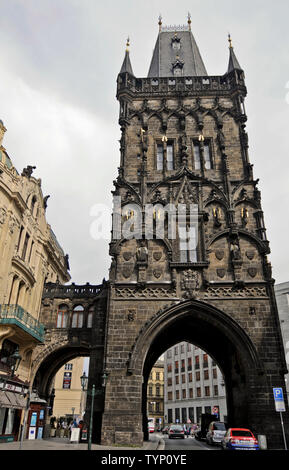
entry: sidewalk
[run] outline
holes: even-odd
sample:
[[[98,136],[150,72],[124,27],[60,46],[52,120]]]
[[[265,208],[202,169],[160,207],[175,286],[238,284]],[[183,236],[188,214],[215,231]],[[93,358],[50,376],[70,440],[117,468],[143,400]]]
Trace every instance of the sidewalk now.
[[[29,440],[25,439],[22,446],[22,450],[54,450],[52,451],[61,450],[87,450],[87,443],[70,443],[69,438],[58,438],[53,438],[43,439]],[[163,440],[161,435],[157,434],[153,436],[150,436],[150,441],[144,442],[142,447],[131,447],[109,446],[105,446],[94,444],[93,443],[90,450],[97,451],[106,451],[111,450],[115,451],[122,450],[160,450],[163,446]],[[0,451],[4,450],[8,450],[13,451],[20,450],[20,442],[0,443]]]

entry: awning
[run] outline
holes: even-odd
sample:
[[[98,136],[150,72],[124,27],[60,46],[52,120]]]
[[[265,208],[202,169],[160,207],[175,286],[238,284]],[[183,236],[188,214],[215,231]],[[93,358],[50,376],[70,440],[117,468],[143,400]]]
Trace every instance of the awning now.
[[[11,404],[8,397],[7,398],[6,392],[2,391],[0,391],[0,407],[3,408],[10,408],[11,406]]]
[[[22,396],[19,394],[9,391],[3,391],[1,392],[0,393],[0,406],[4,408],[7,408],[22,409],[26,407],[26,399]]]

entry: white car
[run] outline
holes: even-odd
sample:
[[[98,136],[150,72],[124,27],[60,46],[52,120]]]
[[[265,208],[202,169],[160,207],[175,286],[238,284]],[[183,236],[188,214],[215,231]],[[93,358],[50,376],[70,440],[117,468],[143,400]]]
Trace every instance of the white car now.
[[[220,445],[227,431],[225,423],[216,421],[217,422],[211,422],[206,436],[206,442],[211,445],[218,444]]]

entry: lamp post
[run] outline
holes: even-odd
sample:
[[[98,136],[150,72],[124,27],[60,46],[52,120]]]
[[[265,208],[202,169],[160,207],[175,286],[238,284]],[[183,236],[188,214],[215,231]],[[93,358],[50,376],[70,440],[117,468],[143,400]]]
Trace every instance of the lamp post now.
[[[88,377],[84,371],[83,374],[80,378],[81,382],[81,386],[83,391],[87,391],[87,395],[91,396],[91,400],[90,419],[89,429],[88,442],[88,450],[91,450],[92,436],[93,423],[93,419],[94,403],[95,395],[102,395],[107,382],[108,376],[109,375],[105,372],[103,373],[102,378],[102,389],[97,389],[96,391],[95,384],[92,385],[92,390],[90,393],[88,390]]]

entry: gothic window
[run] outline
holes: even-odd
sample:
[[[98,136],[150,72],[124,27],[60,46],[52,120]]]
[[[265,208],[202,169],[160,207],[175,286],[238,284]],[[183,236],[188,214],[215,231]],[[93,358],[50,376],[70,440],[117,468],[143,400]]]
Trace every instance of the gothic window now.
[[[80,305],[79,305],[74,308],[72,318],[72,328],[81,328],[83,325],[84,308]]]
[[[173,170],[174,168],[174,154],[173,143],[169,141],[167,144],[167,170]]]
[[[58,309],[57,316],[57,328],[66,328],[68,323],[68,307],[65,305],[60,305]]]
[[[210,142],[209,140],[205,140],[203,145],[203,149],[204,167],[207,170],[213,169],[213,164],[211,147]],[[193,141],[194,166],[195,170],[200,170],[201,168],[201,150],[200,145],[202,144],[198,141]]]
[[[166,145],[166,169],[170,171],[174,169],[174,148],[173,141],[168,141]],[[157,146],[157,163],[156,161],[157,170],[163,170],[164,168],[164,154],[165,148],[164,143],[158,143]]]
[[[94,310],[94,306],[90,306],[89,309],[87,319],[87,328],[92,328],[92,322]]]
[[[195,142],[194,143],[193,147],[194,149],[194,166],[195,170],[200,170],[201,168],[200,150],[199,144]]]
[[[157,144],[157,170],[163,170],[164,150],[162,144]]]
[[[193,227],[187,227],[184,223],[182,224],[179,220],[179,244],[180,258],[180,262],[185,263],[192,263],[197,262],[198,258],[197,254],[197,250],[198,236],[196,227],[192,226]]]

